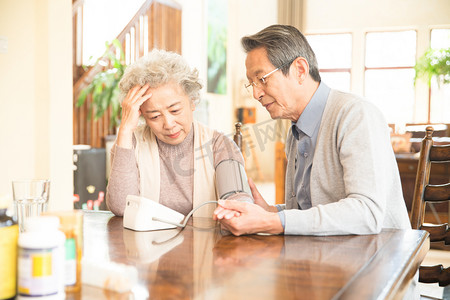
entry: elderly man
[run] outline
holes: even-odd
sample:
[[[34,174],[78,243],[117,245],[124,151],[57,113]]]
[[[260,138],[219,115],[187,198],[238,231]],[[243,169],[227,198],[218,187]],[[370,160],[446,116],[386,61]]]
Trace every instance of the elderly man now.
[[[287,164],[285,205],[269,206],[260,195],[253,182],[248,180],[256,204],[222,200],[214,212],[214,218],[220,221],[222,226],[235,235],[260,233],[308,235],[377,234],[383,228],[411,228],[402,194],[398,169],[389,138],[389,130],[381,112],[371,103],[355,95],[331,89],[321,80],[315,55],[304,36],[294,26],[272,25],[253,35],[244,37],[241,42],[246,53],[247,87],[253,92],[253,96],[267,109],[273,119],[287,119],[293,122],[286,141]]]

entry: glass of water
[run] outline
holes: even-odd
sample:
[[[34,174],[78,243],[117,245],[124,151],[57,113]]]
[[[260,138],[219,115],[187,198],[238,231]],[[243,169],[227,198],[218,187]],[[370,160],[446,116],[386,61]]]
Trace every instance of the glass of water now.
[[[49,198],[50,184],[50,180],[14,180],[12,183],[13,194],[15,214],[19,226],[20,232],[24,232],[24,225],[27,218],[37,216],[46,211]]]

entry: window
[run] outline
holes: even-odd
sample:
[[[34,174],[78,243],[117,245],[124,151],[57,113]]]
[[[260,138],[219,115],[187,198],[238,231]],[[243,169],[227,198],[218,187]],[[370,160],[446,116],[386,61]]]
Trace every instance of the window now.
[[[412,123],[414,114],[415,95],[414,90],[414,77],[415,73],[413,68],[415,64],[416,54],[416,32],[412,30],[408,31],[390,32],[374,32],[366,34],[365,71],[365,96],[377,105],[383,113],[388,123]]]
[[[306,37],[316,55],[322,80],[329,86],[336,89],[349,92],[350,89],[352,58],[352,34],[318,34],[316,35],[307,35]]]
[[[208,14],[208,31],[207,60],[207,92],[210,93],[225,95],[227,94],[227,82],[226,78],[227,60],[227,51],[228,5],[228,1],[214,0],[207,0]]]
[[[118,36],[123,29],[136,13],[145,0],[130,0],[126,1],[116,0],[84,0],[83,11],[83,38],[82,63],[86,65],[93,65],[97,59],[105,52],[105,43],[110,42]]]
[[[431,83],[430,92],[430,123],[450,123],[450,84],[442,85],[439,86],[436,79],[434,78]],[[450,29],[433,29],[431,32],[431,48],[435,49],[450,48]]]

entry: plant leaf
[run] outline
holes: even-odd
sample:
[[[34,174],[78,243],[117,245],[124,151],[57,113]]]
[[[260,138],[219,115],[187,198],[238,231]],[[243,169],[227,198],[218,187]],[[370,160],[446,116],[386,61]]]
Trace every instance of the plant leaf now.
[[[102,56],[96,60],[97,65],[101,61],[105,63],[100,64],[106,67],[106,69],[96,74],[89,85],[82,89],[77,100],[77,105],[80,106],[86,101],[88,95],[91,94],[92,98],[89,117],[92,115],[96,120],[102,117],[105,112],[111,107],[111,114],[110,125],[115,126],[120,122],[121,114],[121,107],[119,101],[118,102],[119,90],[118,85],[126,67],[124,60],[124,55],[121,43],[116,39],[110,42],[105,42],[105,46],[106,48]],[[120,54],[118,59],[116,52]]]
[[[438,86],[443,83],[443,84],[450,83],[450,48],[442,49],[436,49],[430,48],[418,59],[414,68],[416,72],[414,80],[414,84],[420,78],[425,80],[430,87],[431,81],[434,76],[437,80]]]

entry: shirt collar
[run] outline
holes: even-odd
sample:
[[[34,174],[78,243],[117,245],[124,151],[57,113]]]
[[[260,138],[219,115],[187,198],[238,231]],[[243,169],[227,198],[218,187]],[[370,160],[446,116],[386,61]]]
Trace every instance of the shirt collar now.
[[[299,139],[299,130],[311,138],[315,130],[320,124],[322,114],[325,108],[326,103],[330,90],[330,89],[324,82],[320,82],[319,86],[297,121],[296,123],[292,122],[292,131],[296,139]]]

